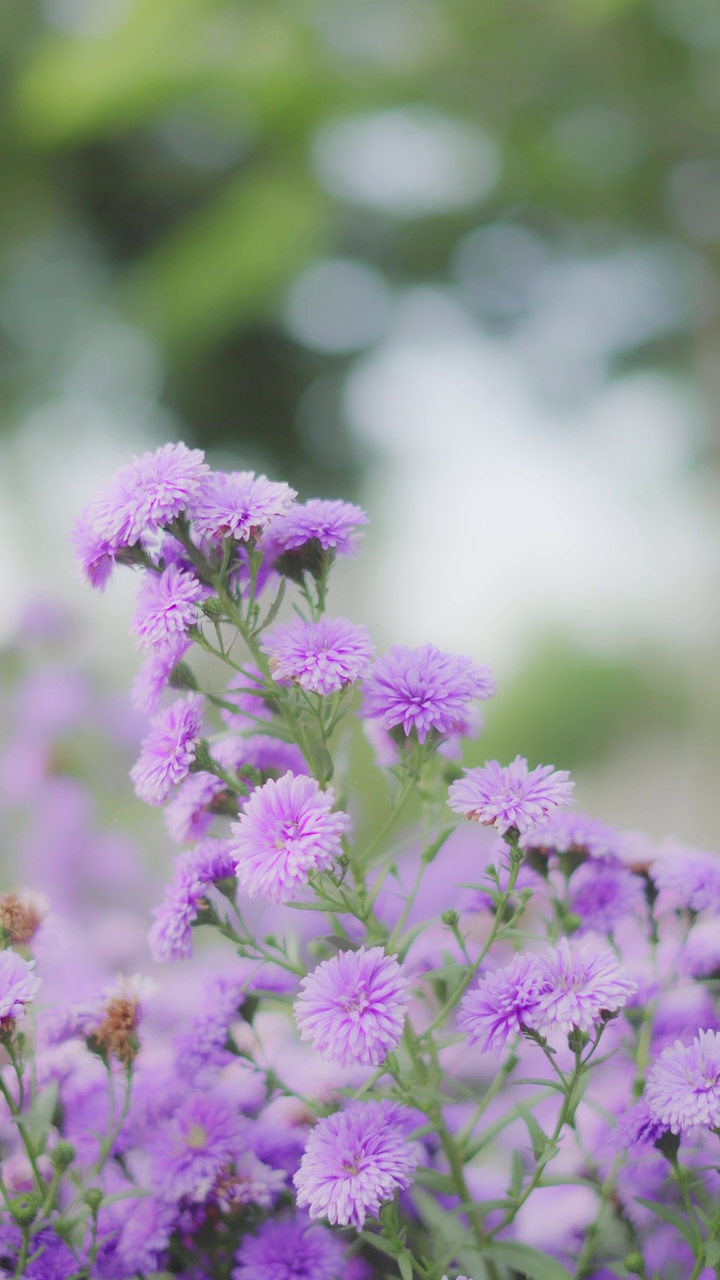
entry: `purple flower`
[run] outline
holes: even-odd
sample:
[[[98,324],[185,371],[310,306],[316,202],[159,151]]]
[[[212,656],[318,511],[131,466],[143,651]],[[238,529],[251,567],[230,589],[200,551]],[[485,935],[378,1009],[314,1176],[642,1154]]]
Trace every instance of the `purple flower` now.
[[[619,835],[616,829],[582,813],[567,813],[555,811],[547,820],[525,832],[521,844],[524,849],[536,848],[549,853],[580,853],[596,858],[617,856]]]
[[[716,913],[720,913],[720,858],[717,854],[667,842],[661,850],[661,856],[651,864],[650,876],[659,892],[655,910],[659,913],[668,906],[672,908],[685,907],[695,911],[711,910]]]
[[[139,647],[143,649],[167,648],[183,638],[190,627],[196,623],[198,615],[197,602],[208,593],[201,583],[190,573],[171,563],[161,574],[147,573],[138,594],[137,605],[131,625],[132,632],[138,636]]]
[[[272,529],[273,543],[285,550],[291,550],[301,547],[311,540],[317,540],[324,551],[333,550],[336,555],[351,555],[356,551],[359,535],[356,527],[369,523],[367,515],[359,506],[338,500],[311,499],[304,504],[295,504],[286,515],[274,523]]]
[[[134,682],[131,697],[134,708],[144,714],[154,714],[159,706],[162,694],[168,685],[175,666],[180,662],[191,645],[191,641],[184,638],[176,638],[169,646],[150,655],[144,663]]]
[[[570,877],[568,884],[568,907],[582,919],[583,928],[611,934],[621,919],[631,915],[640,915],[646,912],[645,883],[644,879],[611,860],[590,860],[581,865]]]
[[[250,897],[261,895],[276,903],[290,900],[307,881],[312,871],[330,869],[341,852],[341,840],[351,821],[346,813],[333,811],[334,795],[332,788],[323,791],[313,778],[287,773],[277,781],[269,780],[248,798],[239,822],[232,825],[238,880]]]
[[[384,1100],[354,1103],[342,1111],[320,1120],[310,1134],[300,1167],[294,1178],[299,1207],[309,1206],[310,1218],[326,1217],[332,1224],[353,1225],[360,1231],[368,1214],[377,1215],[382,1204],[392,1198],[396,1190],[409,1186],[417,1163],[417,1156],[412,1144],[407,1141],[406,1130],[409,1119],[408,1109]]]
[[[374,646],[366,629],[339,618],[323,617],[318,623],[309,623],[298,620],[275,631],[263,648],[269,656],[270,665],[277,680],[294,680],[305,690],[327,696],[352,683],[368,670],[374,654]]]
[[[179,844],[200,839],[208,832],[213,820],[213,815],[209,808],[216,796],[225,790],[225,783],[214,774],[202,771],[190,775],[182,782],[175,795],[168,803],[164,813],[164,817],[167,829],[172,839]]]
[[[354,1063],[377,1066],[401,1040],[409,998],[407,981],[396,958],[387,955],[381,946],[366,950],[363,946],[356,951],[341,952],[318,966],[301,984],[304,989],[294,1006],[296,1019],[303,1040],[309,1040],[324,1058],[346,1065]]]
[[[256,536],[268,522],[286,513],[297,494],[287,484],[269,481],[265,476],[256,476],[254,472],[212,472],[204,480],[192,503],[191,512],[195,533],[207,537],[232,537],[239,541],[247,541]]]
[[[603,1013],[616,1013],[637,990],[637,985],[628,972],[617,960],[611,950],[596,951],[586,946],[572,951],[565,937],[559,945],[538,959],[541,985],[535,1008],[528,1013],[527,1023],[536,1030],[544,1034],[555,1028],[567,1035],[574,1029],[590,1033]]]
[[[720,931],[716,916],[704,919],[698,919],[689,932],[678,959],[678,969],[681,974],[691,977],[704,977],[717,975],[720,971]]]
[[[127,1214],[118,1243],[118,1255],[124,1270],[129,1274],[156,1272],[160,1268],[161,1256],[167,1248],[176,1218],[175,1210],[152,1195],[125,1202],[131,1210]]]
[[[301,1214],[292,1219],[270,1219],[262,1224],[255,1235],[245,1236],[235,1258],[237,1264],[232,1271],[232,1280],[335,1280],[343,1271],[344,1250],[337,1236],[319,1224],[311,1225],[306,1214]]]
[[[239,1010],[245,998],[245,993],[249,983],[247,973],[232,977],[221,975],[204,986],[202,1012],[191,1019],[189,1026],[175,1037],[175,1051],[179,1073],[187,1079],[192,1079],[207,1066],[222,1066],[229,1056],[226,1050],[231,1024],[240,1017]]]
[[[147,452],[121,469],[107,488],[88,509],[86,516],[93,531],[116,549],[134,545],[143,534],[156,532],[160,527],[168,524],[188,508],[191,499],[208,469],[201,451],[187,449],[183,443],[165,445],[153,453]]]
[[[507,767],[502,767],[495,761],[488,762],[484,767],[465,770],[465,777],[453,783],[449,790],[448,804],[452,810],[474,821],[494,826],[502,833],[514,826],[522,833],[549,815],[557,806],[573,804],[572,793],[574,786],[566,771],[554,771],[552,766],[540,766],[529,772],[526,760],[519,756]]]
[[[365,699],[361,713],[366,717],[380,720],[385,730],[401,726],[407,736],[414,730],[422,744],[432,729],[443,735],[449,733],[467,718],[469,701],[474,698],[488,698],[495,693],[495,683],[488,667],[476,664],[470,658],[445,653],[429,644],[417,649],[397,646],[376,662],[364,684]]]
[[[156,961],[162,963],[188,958],[192,955],[192,926],[205,901],[208,889],[217,881],[233,877],[236,870],[225,841],[209,840],[177,859],[175,877],[168,887],[163,903],[153,909],[154,921],[149,933],[151,953]]]
[[[519,1033],[536,1007],[541,985],[538,956],[517,953],[509,965],[482,976],[477,987],[466,993],[461,1002],[458,1024],[460,1029],[467,1032],[470,1046],[482,1040],[481,1050],[500,1052],[510,1037]]]
[[[667,1132],[668,1126],[658,1121],[652,1114],[646,1097],[642,1097],[621,1116],[612,1135],[613,1145],[619,1150],[626,1150],[631,1147],[639,1145],[652,1146]]]
[[[114,566],[117,546],[94,530],[88,511],[84,511],[78,519],[71,534],[71,538],[74,548],[76,562],[81,574],[92,587],[104,591]]]
[[[20,1020],[25,1017],[26,1006],[34,1000],[41,985],[41,980],[34,975],[35,960],[27,961],[11,949],[0,950],[0,1024],[5,1024],[9,1020]]]
[[[713,1128],[720,1126],[720,1033],[702,1029],[689,1047],[678,1041],[664,1051],[649,1072],[645,1094],[652,1116],[675,1133],[690,1130],[697,1124]]]
[[[176,1201],[185,1197],[197,1203],[205,1200],[225,1166],[230,1164],[241,1147],[244,1123],[230,1103],[217,1094],[192,1093],[180,1105],[171,1119],[161,1125],[149,1144],[152,1155],[153,1184],[164,1201]]]
[[[203,720],[204,698],[198,694],[190,694],[187,698],[178,700],[152,720],[150,731],[141,744],[141,756],[131,772],[137,795],[149,805],[162,805],[174,787],[186,777],[195,759],[196,741],[200,734]]]

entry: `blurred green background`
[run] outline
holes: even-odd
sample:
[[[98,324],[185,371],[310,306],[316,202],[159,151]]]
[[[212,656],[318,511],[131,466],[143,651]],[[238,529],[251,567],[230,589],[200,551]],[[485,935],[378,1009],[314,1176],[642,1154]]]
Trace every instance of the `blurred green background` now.
[[[719,723],[717,642],[718,274],[720,262],[720,6],[713,0],[101,0],[5,0],[0,13],[0,151],[3,179],[0,212],[0,528],[6,633],[23,592],[71,590],[65,534],[93,487],[131,451],[178,437],[207,449],[215,461],[264,469],[302,492],[359,499],[374,517],[363,567],[351,567],[336,604],[376,622],[378,640],[453,644],[498,667],[502,687],[478,752],[531,757],[582,771],[582,801],[618,821],[711,841]]]

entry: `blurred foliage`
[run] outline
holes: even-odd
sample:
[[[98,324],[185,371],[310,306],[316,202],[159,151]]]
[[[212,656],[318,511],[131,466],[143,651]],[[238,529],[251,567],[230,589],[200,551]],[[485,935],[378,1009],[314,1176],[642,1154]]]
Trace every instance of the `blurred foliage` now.
[[[532,766],[542,762],[573,770],[609,755],[622,741],[650,739],[658,732],[681,728],[689,713],[689,691],[679,671],[653,666],[646,655],[636,660],[597,657],[558,641],[537,651],[506,690],[500,689],[497,698],[487,705],[487,727],[477,740],[467,747],[465,765],[476,766],[494,757],[506,763],[519,753],[527,757]]]
[[[286,333],[280,307],[289,284],[306,265],[329,254],[367,263],[395,289],[420,281],[452,280],[486,326],[515,324],[532,306],[532,291],[519,276],[513,240],[491,242],[490,256],[459,282],[457,250],[478,227],[520,228],[557,259],[667,243],[691,251],[688,302],[661,333],[628,333],[615,358],[687,364],[694,350],[715,350],[714,278],[720,240],[720,165],[716,116],[720,107],[720,18],[713,0],[381,0],[3,0],[1,33],[0,150],[4,179],[0,234],[4,248],[0,284],[0,401],[7,426],[58,387],[64,345],[91,330],[101,313],[144,329],[160,353],[163,401],[199,444],[241,448],[303,486],[348,495],[362,458],[345,438],[338,394],[326,406],[331,426],[297,433],[305,395],[321,379],[340,380],[355,351],[314,350]],[[413,145],[445,123],[458,130],[455,180],[462,186],[462,147],[496,145],[499,171],[451,198],[412,203],[362,199],[329,170],[320,143],[334,121],[368,120],[379,113]],[[404,156],[412,189],[423,145]]]

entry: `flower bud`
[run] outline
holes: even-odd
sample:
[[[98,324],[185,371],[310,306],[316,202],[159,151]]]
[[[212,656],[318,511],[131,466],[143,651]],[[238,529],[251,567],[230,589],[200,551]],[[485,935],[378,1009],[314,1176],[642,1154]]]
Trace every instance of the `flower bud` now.
[[[104,1194],[101,1188],[95,1187],[87,1190],[84,1194],[84,1201],[94,1215],[99,1210],[104,1198]]]
[[[68,1141],[61,1139],[57,1143],[49,1155],[50,1160],[54,1168],[61,1172],[68,1168],[74,1161],[76,1154],[75,1147]]]
[[[10,1211],[15,1222],[21,1227],[26,1227],[31,1225],[34,1221],[41,1205],[38,1198],[35,1194],[31,1193],[17,1198],[10,1203]]]

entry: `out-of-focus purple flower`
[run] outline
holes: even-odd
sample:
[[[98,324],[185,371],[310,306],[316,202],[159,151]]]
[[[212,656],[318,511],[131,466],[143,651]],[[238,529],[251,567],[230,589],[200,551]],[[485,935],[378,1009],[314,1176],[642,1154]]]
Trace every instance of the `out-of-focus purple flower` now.
[[[720,1035],[714,1031],[702,1029],[689,1047],[678,1041],[662,1053],[649,1072],[645,1094],[652,1116],[675,1133],[686,1131],[697,1125],[716,1127],[720,1125]]]
[[[187,1097],[170,1120],[160,1126],[148,1144],[152,1155],[153,1184],[162,1199],[171,1202],[186,1197],[198,1203],[206,1199],[223,1168],[233,1160],[242,1147],[243,1121],[229,1102],[216,1094],[194,1092]]]
[[[132,704],[139,712],[152,715],[157,711],[163,692],[168,686],[174,668],[180,662],[191,645],[191,641],[179,637],[166,647],[150,655],[143,664],[134,682],[131,696]]]
[[[602,933],[612,933],[621,919],[632,915],[639,916],[647,912],[644,879],[609,859],[586,861],[571,875],[568,884],[568,904],[571,910],[581,918],[583,929],[595,930]]]
[[[587,945],[571,951],[567,938],[563,938],[558,946],[538,958],[541,984],[535,1007],[528,1015],[527,1024],[543,1034],[556,1029],[568,1035],[573,1029],[590,1033],[603,1013],[614,1013],[620,1010],[637,989],[636,983],[610,950],[597,951]]]
[[[68,1280],[77,1273],[78,1266],[77,1259],[66,1243],[58,1238],[53,1229],[43,1229],[33,1237],[31,1258],[23,1272],[28,1280]]]
[[[509,965],[481,976],[477,987],[467,992],[462,1000],[458,1020],[458,1027],[467,1033],[470,1046],[481,1040],[481,1051],[492,1050],[497,1053],[503,1049],[509,1037],[518,1034],[536,1008],[541,986],[540,970],[537,955],[516,954]]]
[[[432,729],[441,734],[449,734],[466,719],[470,700],[491,697],[495,691],[495,683],[489,668],[475,663],[467,657],[445,653],[429,644],[416,649],[397,645],[375,663],[364,683],[363,716],[380,721],[387,731],[400,725],[407,736],[414,730],[422,744]]]
[[[694,978],[713,976],[720,972],[720,927],[716,917],[698,919],[688,933],[687,938],[678,958],[678,969],[681,974]]]
[[[174,787],[186,777],[195,758],[196,744],[203,724],[204,698],[198,694],[190,694],[184,699],[179,699],[153,719],[150,731],[142,742],[140,758],[131,771],[137,795],[149,805],[162,805]]]
[[[647,1097],[643,1097],[618,1118],[618,1123],[612,1135],[613,1145],[619,1150],[626,1150],[634,1146],[652,1146],[668,1131],[668,1126],[662,1123],[651,1113]]]
[[[240,764],[250,766],[256,769],[262,774],[269,774],[277,777],[289,772],[299,775],[306,773],[307,764],[298,745],[267,735],[257,734],[242,740],[242,759]],[[221,743],[215,747],[215,756],[222,764]]]
[[[108,486],[89,507],[86,516],[93,530],[116,548],[132,546],[146,533],[153,533],[169,523],[186,510],[208,468],[201,451],[188,449],[183,443],[165,445],[154,452],[147,452],[122,468]]]
[[[619,834],[616,829],[583,813],[556,812],[545,821],[528,829],[523,835],[521,842],[524,849],[536,848],[548,853],[580,853],[596,858],[616,856],[619,838]]]
[[[384,1202],[392,1198],[397,1189],[406,1188],[411,1182],[417,1163],[416,1151],[406,1136],[409,1113],[405,1107],[384,1100],[356,1103],[319,1121],[310,1134],[300,1167],[294,1178],[299,1207],[308,1206],[310,1218],[326,1218],[334,1225],[353,1225],[360,1231],[368,1214],[376,1215]]]
[[[213,774],[201,771],[187,777],[182,783],[164,811],[164,818],[168,832],[173,840],[180,844],[200,839],[208,832],[213,820],[213,814],[208,809],[215,797],[225,789],[224,781]]]
[[[453,811],[485,825],[493,825],[502,833],[514,826],[522,833],[549,815],[557,806],[573,804],[572,794],[574,787],[566,771],[554,771],[552,766],[541,766],[529,771],[526,759],[519,756],[508,767],[502,767],[497,761],[490,761],[484,767],[465,770],[465,777],[453,783],[449,790],[448,804]]]
[[[239,1011],[247,984],[247,975],[243,974],[235,977],[223,975],[217,977],[204,986],[202,1012],[192,1018],[188,1028],[180,1031],[175,1039],[175,1051],[179,1071],[186,1079],[193,1079],[204,1067],[224,1065],[228,1058],[226,1049],[230,1025],[240,1017]]]
[[[131,624],[131,630],[138,638],[138,646],[143,649],[166,649],[185,637],[188,630],[197,620],[198,615],[197,602],[207,594],[206,590],[194,575],[171,564],[161,574],[147,573],[138,593],[136,609]]]
[[[235,1158],[234,1171],[225,1175],[217,1191],[218,1201],[225,1208],[231,1211],[245,1205],[254,1205],[267,1210],[271,1209],[279,1194],[286,1189],[286,1173],[282,1170],[273,1168],[261,1161],[253,1150],[245,1149]]]
[[[26,1008],[35,998],[42,982],[34,973],[35,962],[25,960],[12,949],[0,950],[0,1026],[5,1026],[11,1020],[18,1021],[25,1017]]]
[[[223,720],[228,727],[241,732],[255,729],[257,720],[270,722],[274,716],[262,693],[264,681],[261,671],[253,664],[247,664],[245,668],[247,675],[238,675],[233,685],[224,692],[223,699],[237,706],[237,711],[231,711],[226,708],[221,708],[220,713]]]
[[[668,842],[660,850],[660,857],[651,864],[650,876],[659,892],[655,907],[658,914],[664,910],[685,907],[695,911],[709,910],[720,914],[720,857],[713,853]]]
[[[351,821],[346,813],[333,811],[334,793],[331,787],[323,791],[313,778],[287,773],[277,781],[269,780],[248,798],[239,822],[232,825],[234,852],[237,858],[237,875],[243,889],[252,897],[261,895],[276,903],[290,900],[307,882],[311,871],[330,869],[341,852],[341,840]]]
[[[342,618],[323,617],[317,623],[298,620],[286,626],[277,628],[263,647],[269,658],[270,665],[277,679],[296,681],[304,690],[324,695],[329,695],[354,682],[367,672],[375,651],[373,643],[365,627],[357,626]]]
[[[300,985],[304,988],[294,1007],[296,1020],[303,1040],[309,1040],[324,1058],[346,1065],[353,1063],[378,1066],[401,1041],[409,998],[407,980],[396,958],[386,954],[381,946],[367,949],[361,947],[356,951],[341,952],[318,966]]]
[[[232,877],[235,873],[234,859],[229,854],[227,841],[209,840],[177,859],[175,875],[167,890],[163,903],[153,910],[154,921],[148,936],[151,952],[156,961],[162,963],[189,958],[192,954],[192,926],[204,902],[209,888],[217,881]]]
[[[273,544],[285,550],[292,550],[300,547],[312,540],[317,540],[323,550],[333,550],[336,555],[352,555],[356,550],[359,537],[358,527],[369,522],[366,513],[358,506],[339,500],[310,499],[307,503],[294,505],[287,514],[276,521],[272,527]]]
[[[95,530],[87,509],[77,520],[71,535],[77,566],[83,578],[94,588],[102,591],[107,584],[115,563],[115,555],[118,549],[116,544]]]
[[[192,502],[191,513],[195,533],[205,538],[231,537],[239,541],[247,541],[257,536],[270,521],[285,514],[292,505],[296,492],[283,482],[271,482],[264,476],[256,476],[254,472],[212,472],[203,481]]]
[[[269,1219],[259,1227],[255,1235],[245,1236],[235,1258],[236,1265],[231,1273],[233,1280],[334,1280],[343,1273],[343,1247],[338,1237],[320,1224],[311,1224],[306,1214],[301,1214],[291,1219]]]
[[[162,1256],[168,1245],[176,1218],[174,1208],[153,1196],[146,1196],[133,1201],[124,1201],[129,1208],[118,1242],[118,1257],[127,1274],[150,1273],[161,1269]]]

